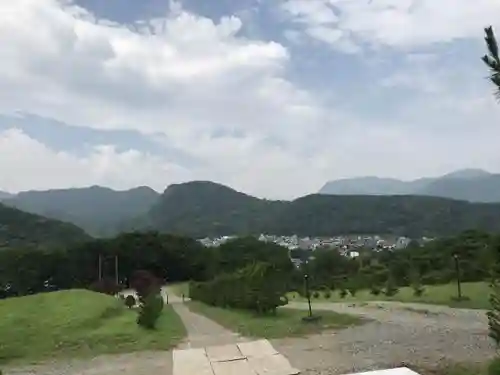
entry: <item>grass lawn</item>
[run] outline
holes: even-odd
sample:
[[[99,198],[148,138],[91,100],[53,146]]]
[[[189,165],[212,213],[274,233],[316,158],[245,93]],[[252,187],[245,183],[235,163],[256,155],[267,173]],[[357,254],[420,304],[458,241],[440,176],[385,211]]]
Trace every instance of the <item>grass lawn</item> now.
[[[298,336],[316,333],[326,330],[331,330],[343,328],[354,325],[361,324],[366,320],[350,315],[324,311],[321,312],[322,319],[316,322],[303,323],[301,318],[307,315],[307,312],[303,310],[288,309],[278,309],[277,316],[270,315],[260,316],[248,311],[242,310],[225,309],[211,306],[198,302],[192,301],[187,303],[191,311],[201,314],[217,322],[221,325],[246,337],[279,338],[293,336]]]
[[[106,295],[83,290],[71,290],[0,300],[0,363],[34,361],[55,357],[92,356],[99,354],[137,351],[155,349],[167,350],[179,342],[186,334],[185,329],[180,319],[170,306],[166,305],[156,330],[148,331],[141,328],[135,323],[137,312],[126,308],[120,300]]]
[[[377,301],[395,301],[447,305],[453,307],[471,308],[480,309],[488,309],[490,306],[489,299],[490,289],[488,283],[484,282],[461,283],[462,295],[470,298],[470,301],[454,301],[450,298],[457,296],[457,287],[456,283],[440,285],[433,285],[425,286],[425,292],[423,296],[419,297],[414,297],[412,287],[404,287],[400,288],[398,294],[392,297],[387,297],[382,294],[375,296],[371,295],[369,290],[359,290],[356,294],[353,298],[350,294],[343,299],[340,296],[339,291],[330,292],[330,297],[326,298],[324,292],[319,292],[319,297],[315,299],[312,292],[311,301],[350,302]],[[288,293],[289,301],[301,301],[306,300],[295,293]]]

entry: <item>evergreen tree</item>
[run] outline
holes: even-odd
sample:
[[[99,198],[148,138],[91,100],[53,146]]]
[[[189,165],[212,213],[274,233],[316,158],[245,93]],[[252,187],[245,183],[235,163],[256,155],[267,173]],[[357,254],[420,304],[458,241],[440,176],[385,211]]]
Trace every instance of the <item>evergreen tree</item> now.
[[[490,71],[490,80],[496,86],[495,96],[500,100],[500,60],[499,55],[498,46],[493,29],[490,25],[489,27],[485,28],[485,41],[488,49],[488,53],[482,57],[482,61],[489,67]]]
[[[495,250],[496,261],[492,271],[492,291],[490,296],[491,310],[487,313],[489,326],[489,335],[495,342],[497,346],[500,346],[500,292],[499,275],[497,270],[499,261],[497,252]],[[482,61],[490,68],[490,80],[496,87],[495,97],[500,100],[500,60],[498,46],[493,29],[490,25],[489,27],[485,28],[485,41],[488,49],[488,53],[482,57]]]

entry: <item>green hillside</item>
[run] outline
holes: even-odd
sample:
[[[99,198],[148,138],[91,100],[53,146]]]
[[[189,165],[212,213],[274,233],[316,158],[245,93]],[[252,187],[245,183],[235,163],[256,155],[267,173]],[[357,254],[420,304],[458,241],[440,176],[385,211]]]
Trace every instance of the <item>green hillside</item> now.
[[[474,229],[490,231],[500,231],[500,203],[483,204],[425,196],[322,195],[316,194],[299,198],[293,201],[273,201],[256,198],[216,183],[199,181],[169,186],[149,213],[148,224],[156,230],[199,237],[209,236],[258,234],[265,233],[281,235],[324,236],[351,234],[388,234],[414,236],[433,236],[452,235],[468,229]]]
[[[139,350],[160,349],[165,350],[177,344],[186,334],[182,323],[170,306],[165,306],[163,314],[158,323],[158,330],[146,331],[136,324],[136,313],[126,308],[122,302],[114,297],[83,290],[69,290],[0,300],[0,364],[15,361],[40,360],[47,358],[74,356],[91,356],[103,353],[130,352]]]
[[[90,239],[90,236],[82,229],[72,224],[29,213],[0,204],[0,249],[4,248],[23,247],[56,247],[76,244]]]

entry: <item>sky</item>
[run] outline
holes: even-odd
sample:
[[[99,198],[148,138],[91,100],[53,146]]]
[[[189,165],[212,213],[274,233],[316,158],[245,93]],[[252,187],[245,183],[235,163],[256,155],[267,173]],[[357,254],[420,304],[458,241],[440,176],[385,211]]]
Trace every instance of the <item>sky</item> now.
[[[177,0],[20,0],[0,2],[0,189],[9,192],[102,185],[121,190],[146,185],[162,192],[169,184],[197,180],[215,181],[255,196],[273,199],[289,199],[316,192],[327,180],[370,175],[406,179],[440,175],[460,168],[480,168],[500,173],[500,103],[495,101],[487,70],[480,58],[485,52],[483,28],[491,24],[500,31],[500,2],[496,0]]]

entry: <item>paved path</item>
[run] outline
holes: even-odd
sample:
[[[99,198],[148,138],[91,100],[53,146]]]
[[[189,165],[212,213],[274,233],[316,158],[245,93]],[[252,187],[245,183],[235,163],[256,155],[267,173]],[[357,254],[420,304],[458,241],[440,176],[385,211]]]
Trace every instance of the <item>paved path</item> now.
[[[379,303],[362,304],[332,303],[319,303],[313,303],[313,310],[328,310],[353,314],[375,320],[364,325],[350,328],[333,333],[326,333],[305,339],[293,338],[272,341],[273,346],[287,357],[294,366],[306,370],[303,374],[340,374],[389,367],[403,363],[432,368],[444,363],[455,362],[481,362],[494,356],[495,352],[492,342],[488,337],[487,320],[483,311],[473,310],[453,309],[443,306],[430,306],[417,304]],[[306,309],[308,304],[291,302],[289,307]]]
[[[172,304],[173,308],[181,318],[186,328],[188,335],[184,343],[183,343],[178,347],[182,349],[193,348],[201,348],[209,346],[213,346],[230,344],[234,344],[242,342],[249,341],[248,339],[240,336],[224,328],[218,324],[207,318],[198,314],[192,312],[183,304]]]

